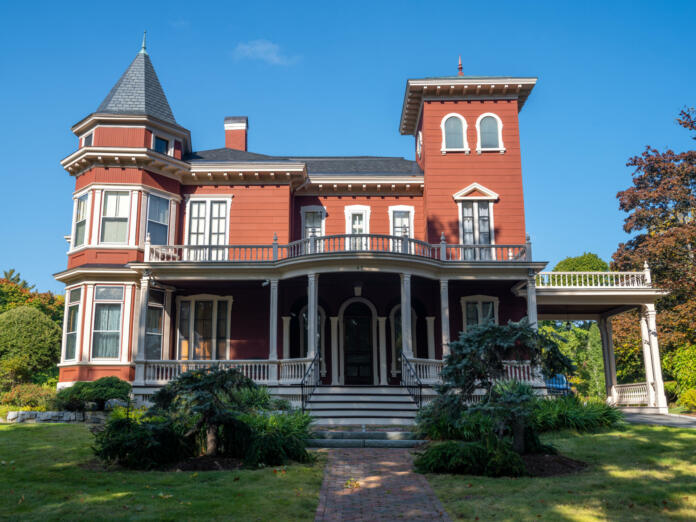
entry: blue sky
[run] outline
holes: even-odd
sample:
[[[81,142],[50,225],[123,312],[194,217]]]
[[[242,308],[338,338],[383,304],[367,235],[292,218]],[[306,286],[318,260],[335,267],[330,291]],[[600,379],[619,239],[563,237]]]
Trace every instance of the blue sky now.
[[[195,150],[224,146],[223,116],[248,114],[250,122],[249,150],[273,154],[413,155],[412,138],[397,133],[405,82],[409,78],[456,74],[457,57],[461,55],[466,75],[538,75],[539,81],[520,116],[527,227],[534,244],[535,258],[554,264],[564,257],[592,250],[607,260],[626,235],[622,232],[623,214],[618,210],[616,193],[631,183],[631,171],[624,163],[647,145],[684,150],[694,144],[673,120],[684,105],[696,106],[693,23],[696,18],[696,2],[495,2],[459,2],[233,2],[4,3],[0,29],[0,137],[5,153],[0,169],[4,190],[0,202],[3,241],[0,250],[0,269],[14,268],[41,290],[63,291],[51,275],[67,266],[65,234],[69,233],[74,181],[58,164],[77,147],[69,128],[95,109],[137,53],[143,29],[148,30],[148,49],[178,122],[191,130]]]

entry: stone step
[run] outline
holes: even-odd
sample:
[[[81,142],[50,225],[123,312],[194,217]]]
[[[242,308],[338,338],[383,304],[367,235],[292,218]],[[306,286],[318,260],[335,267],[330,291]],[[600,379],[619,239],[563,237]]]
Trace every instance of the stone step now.
[[[344,410],[348,409],[355,410],[383,410],[387,411],[400,410],[408,410],[417,411],[417,405],[412,402],[352,402],[330,401],[308,401],[308,409],[310,412],[326,410]]]
[[[314,418],[314,426],[353,426],[357,427],[366,426],[412,426],[416,424],[413,418],[393,417],[326,417]]]
[[[327,394],[315,392],[309,399],[310,402],[341,401],[379,402],[413,402],[413,401],[410,395],[392,395],[380,394],[376,395],[358,394]]]
[[[311,434],[314,439],[348,439],[381,440],[414,440],[415,434],[409,431],[349,431],[314,431]]]
[[[308,447],[321,448],[410,448],[418,446],[426,442],[422,440],[388,440],[366,439],[308,439]]]
[[[357,409],[348,409],[344,410],[336,409],[327,409],[325,410],[312,410],[310,413],[313,418],[328,418],[332,417],[349,418],[387,418],[394,417],[414,419],[416,415],[416,411],[384,410]]]
[[[348,394],[371,395],[408,395],[408,391],[406,388],[399,386],[368,386],[346,385],[340,386],[319,386],[315,389],[314,394]]]

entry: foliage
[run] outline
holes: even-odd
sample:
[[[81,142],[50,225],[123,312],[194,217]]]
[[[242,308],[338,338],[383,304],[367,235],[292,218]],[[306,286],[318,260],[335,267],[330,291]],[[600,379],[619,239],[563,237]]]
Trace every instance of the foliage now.
[[[678,403],[682,406],[686,408],[690,411],[696,411],[696,389],[692,388],[685,391],[680,395]]]
[[[47,316],[35,308],[28,306],[21,306],[0,314],[0,375],[1,379],[0,386],[7,387],[26,380],[33,374],[53,367],[59,360],[62,335],[59,327]]]
[[[56,397],[56,392],[54,388],[29,383],[27,384],[19,384],[15,386],[9,391],[3,394],[0,399],[0,404],[16,406],[20,408],[26,407],[43,408],[47,409],[53,405]]]
[[[8,270],[4,270],[2,278],[7,280],[12,283],[17,284],[20,288],[30,290],[30,291],[34,289],[36,285],[30,285],[27,281],[22,278],[20,273],[15,271],[16,270],[12,268]]]
[[[492,418],[482,412],[462,408],[459,398],[451,394],[441,394],[418,412],[415,431],[418,438],[433,440],[455,440],[474,441],[480,439],[493,431],[494,427]]]
[[[573,395],[551,399],[538,398],[534,403],[530,422],[535,429],[540,432],[557,431],[567,429],[571,429],[583,432],[592,432],[603,428],[616,427],[624,417],[620,410],[599,400],[589,400],[584,402]]]
[[[678,401],[680,393],[680,387],[676,381],[664,381],[664,389],[668,403],[670,404],[675,403]]]
[[[596,254],[588,252],[581,254],[583,255],[572,257],[568,257],[560,261],[553,269],[554,272],[594,272],[598,271],[603,272],[609,271],[609,265]]]
[[[124,381],[113,376],[103,377],[95,381],[81,381],[77,382],[71,386],[61,389],[57,395],[57,401],[61,408],[73,411],[80,411],[84,410],[87,402],[95,402],[98,409],[103,410],[105,402],[110,399],[116,399],[128,401],[130,396],[131,386],[128,382]]]
[[[483,441],[464,441],[454,440],[432,443],[423,451],[418,453],[414,461],[415,469],[421,473],[440,473],[481,475],[495,477],[506,476],[517,477],[525,474],[525,467],[520,455],[513,451],[509,444],[493,437]]]
[[[664,364],[665,368],[675,379],[680,389],[685,390],[692,388],[696,388],[696,344],[692,344],[678,347],[673,351],[665,356],[665,360]]]
[[[64,297],[61,295],[55,295],[51,292],[41,293],[33,291],[33,285],[23,286],[21,276],[18,283],[13,275],[6,271],[6,275],[12,275],[12,280],[5,278],[0,278],[0,314],[15,308],[22,306],[29,306],[37,309],[49,316],[58,327],[62,327],[64,304]]]

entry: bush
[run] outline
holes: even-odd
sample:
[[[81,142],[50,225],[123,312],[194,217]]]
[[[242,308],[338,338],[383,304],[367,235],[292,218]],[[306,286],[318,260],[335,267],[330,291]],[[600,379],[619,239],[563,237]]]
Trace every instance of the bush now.
[[[575,395],[555,398],[540,398],[535,401],[530,422],[535,429],[541,432],[569,429],[585,432],[589,432],[604,428],[613,427],[619,424],[624,417],[620,410],[599,400],[589,400],[582,403]]]
[[[0,314],[0,361],[8,358],[21,363],[21,368],[15,368],[13,372],[8,372],[7,368],[3,368],[0,385],[7,387],[20,382],[28,376],[47,369],[55,365],[59,361],[62,336],[61,330],[47,315],[35,308],[28,306],[21,306]]]
[[[696,387],[696,345],[685,345],[679,347],[667,356],[666,365],[673,376],[681,390],[688,390]]]
[[[239,455],[247,466],[256,467],[260,465],[275,466],[284,464],[289,461],[306,462],[310,460],[310,456],[306,449],[307,440],[310,436],[309,428],[312,422],[312,418],[309,414],[299,411],[290,413],[276,414],[246,414],[241,416],[240,420],[250,428],[249,446],[240,448],[242,454]]]
[[[507,476],[517,477],[525,474],[526,470],[520,455],[513,451],[509,444],[494,438],[481,441],[449,441],[432,443],[422,452],[418,453],[414,462],[416,470],[421,473],[444,473],[482,475],[494,477]]]
[[[687,390],[680,395],[679,400],[679,405],[683,406],[690,411],[696,411],[696,389],[692,388]]]
[[[0,404],[7,405],[11,405],[20,408],[26,407],[37,408],[48,410],[54,405],[56,397],[56,393],[55,389],[50,388],[34,384],[18,384],[9,391],[2,395],[0,400]]]
[[[140,422],[128,417],[117,417],[108,420],[105,429],[95,436],[95,442],[94,451],[97,457],[107,463],[115,463],[131,469],[154,469],[175,463],[193,454],[192,448],[170,420],[161,418],[143,418]]]
[[[124,401],[128,401],[130,396],[131,386],[128,382],[122,380],[116,377],[111,376],[107,377],[103,377],[95,381],[81,381],[77,382],[71,386],[60,390],[57,395],[57,401],[61,408],[73,411],[84,411],[86,402],[95,402],[100,410],[104,410],[104,403],[110,399],[119,399]]]
[[[675,381],[664,381],[664,389],[665,393],[668,403],[675,403],[679,400],[680,390],[678,383]]]

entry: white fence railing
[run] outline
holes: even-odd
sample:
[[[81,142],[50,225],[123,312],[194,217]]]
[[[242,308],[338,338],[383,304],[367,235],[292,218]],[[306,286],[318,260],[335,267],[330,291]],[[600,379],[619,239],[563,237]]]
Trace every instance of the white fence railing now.
[[[409,358],[410,363],[414,369],[416,374],[422,383],[430,385],[441,383],[440,373],[444,364],[442,360],[433,359]],[[503,361],[507,379],[531,383],[539,384],[540,376],[533,369],[529,361]]]
[[[621,406],[640,405],[647,405],[649,400],[648,389],[648,383],[633,383],[631,384],[624,384],[616,385],[614,388],[616,404]]]
[[[261,245],[153,245],[145,243],[145,262],[265,262],[296,258],[309,255],[338,254],[361,252],[406,255],[435,260],[453,262],[528,261],[529,245],[471,245],[447,244],[444,240],[439,243],[432,244],[408,237],[376,234],[343,234],[337,235],[310,237],[283,245],[275,241],[271,244]]]
[[[640,272],[542,272],[537,275],[536,282],[537,287],[542,288],[647,288],[651,286],[649,276],[645,271]]]

